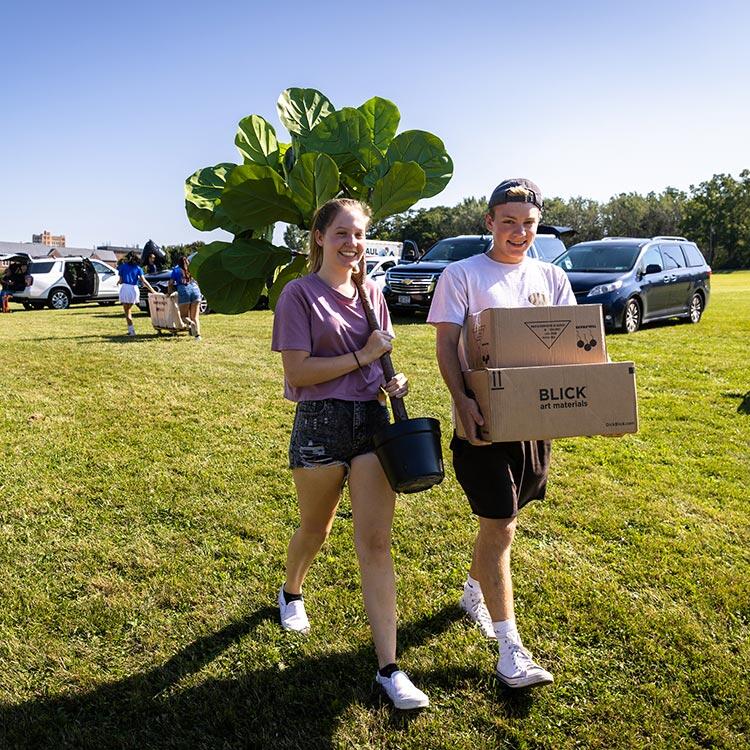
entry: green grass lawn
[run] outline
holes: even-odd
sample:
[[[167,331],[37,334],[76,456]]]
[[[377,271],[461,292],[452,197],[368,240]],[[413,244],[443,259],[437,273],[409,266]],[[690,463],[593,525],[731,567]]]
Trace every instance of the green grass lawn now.
[[[3,404],[0,423],[0,747],[7,748],[723,748],[747,748],[750,731],[750,272],[714,275],[712,300],[700,325],[669,323],[607,338],[611,357],[637,363],[641,432],[620,439],[582,438],[556,441],[548,498],[522,512],[514,554],[517,618],[527,645],[556,678],[552,688],[512,693],[493,680],[494,648],[464,621],[457,606],[476,525],[450,469],[443,484],[427,493],[400,497],[394,529],[394,553],[399,584],[400,663],[430,696],[432,707],[415,717],[404,717],[373,701],[370,688],[376,665],[360,593],[348,500],[343,500],[332,535],[313,567],[305,588],[313,629],[308,639],[281,632],[274,607],[288,540],[297,523],[296,501],[285,459],[293,407],[282,398],[280,357],[270,352],[271,312],[204,318],[203,342],[156,335],[145,316],[136,317],[137,338],[128,340],[119,308],[91,306],[0,315]],[[393,362],[411,378],[410,415],[440,417],[448,458],[449,405],[434,359],[434,330],[421,322],[401,321]]]

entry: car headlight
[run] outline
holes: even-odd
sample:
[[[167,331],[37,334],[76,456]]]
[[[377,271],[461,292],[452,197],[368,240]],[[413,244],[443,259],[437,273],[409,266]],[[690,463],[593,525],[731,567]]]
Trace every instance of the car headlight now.
[[[623,284],[622,280],[617,280],[607,284],[598,285],[594,287],[588,292],[587,296],[595,296],[615,291],[621,288]]]

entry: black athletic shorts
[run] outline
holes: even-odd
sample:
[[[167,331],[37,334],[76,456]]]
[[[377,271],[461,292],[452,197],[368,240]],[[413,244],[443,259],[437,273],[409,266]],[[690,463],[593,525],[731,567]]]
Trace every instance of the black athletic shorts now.
[[[545,495],[551,447],[550,441],[502,442],[484,446],[476,446],[458,437],[454,432],[450,446],[453,453],[453,463],[456,476],[468,499],[474,515],[491,519],[514,518],[520,509],[532,499],[543,499]]]

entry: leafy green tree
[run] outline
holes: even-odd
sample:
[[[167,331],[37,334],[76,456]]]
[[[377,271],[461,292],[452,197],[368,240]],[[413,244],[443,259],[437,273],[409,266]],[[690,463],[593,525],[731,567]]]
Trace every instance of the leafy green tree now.
[[[564,238],[567,244],[584,241],[600,239],[604,234],[602,226],[601,207],[597,201],[578,196],[566,200],[558,197],[552,197],[545,200],[543,215],[544,223],[557,226],[566,226],[576,230],[576,234],[571,237]]]
[[[309,232],[298,227],[290,224],[285,229],[283,237],[287,248],[300,252],[306,252],[307,250]]]
[[[166,253],[167,257],[165,263],[167,267],[175,265],[179,257],[183,255],[188,256],[204,247],[206,243],[202,241],[193,241],[195,242],[185,244],[165,246],[163,249]]]
[[[750,171],[744,169],[737,180],[726,174],[715,174],[712,179],[690,187],[690,197],[686,202],[682,223],[682,231],[686,236],[696,240],[706,253],[710,264],[716,268],[750,268]]]
[[[186,214],[194,227],[207,232],[220,227],[234,235],[233,242],[213,242],[201,249],[191,266],[213,310],[235,314],[252,308],[269,280],[276,279],[268,295],[272,305],[284,283],[305,272],[305,257],[299,256],[290,262],[288,249],[272,245],[274,223],[281,221],[306,231],[318,206],[337,196],[353,197],[370,205],[376,222],[412,207],[420,199],[438,195],[451,179],[453,166],[441,140],[431,133],[416,129],[397,133],[401,113],[393,102],[375,96],[357,108],[347,107],[337,110],[326,96],[314,89],[290,88],[281,93],[277,103],[278,116],[290,135],[290,143],[280,142],[272,125],[256,114],[241,119],[235,139],[243,164],[224,163],[199,169],[185,181]]]

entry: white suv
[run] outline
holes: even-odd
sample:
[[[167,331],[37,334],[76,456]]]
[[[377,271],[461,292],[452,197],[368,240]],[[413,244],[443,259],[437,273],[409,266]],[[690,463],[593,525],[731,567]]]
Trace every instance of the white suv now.
[[[39,258],[31,260],[25,280],[25,289],[12,292],[13,300],[20,302],[28,309],[40,309],[46,305],[53,309],[66,309],[72,302],[95,301],[101,304],[113,303],[118,300],[119,289],[117,284],[118,274],[113,268],[99,261],[80,257],[68,257],[64,258]]]

